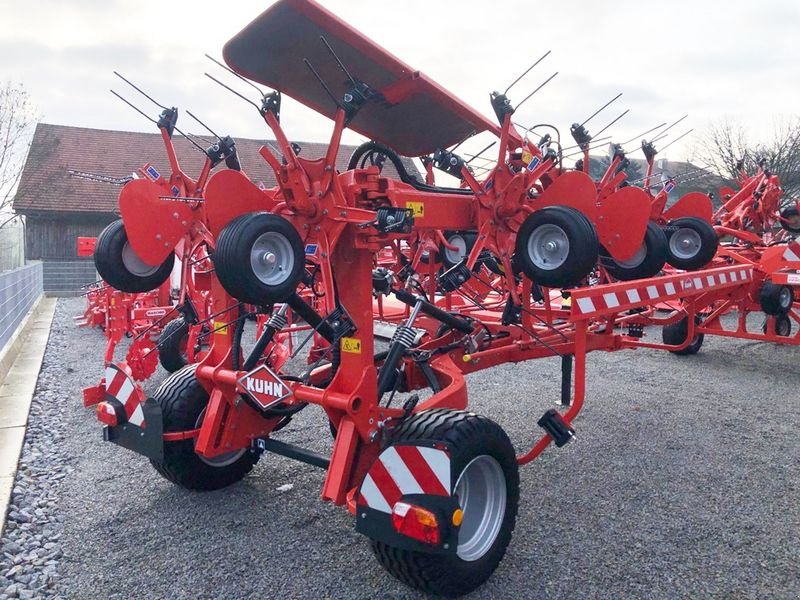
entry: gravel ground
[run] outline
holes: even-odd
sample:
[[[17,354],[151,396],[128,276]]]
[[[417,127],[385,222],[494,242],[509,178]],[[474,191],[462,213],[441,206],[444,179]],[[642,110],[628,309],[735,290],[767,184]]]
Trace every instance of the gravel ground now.
[[[685,358],[648,350],[590,354],[586,408],[577,421],[578,442],[563,449],[549,448],[539,460],[521,469],[521,506],[514,537],[502,565],[474,598],[670,598],[681,597],[798,598],[800,592],[800,451],[797,442],[800,349],[709,337],[699,355]],[[0,597],[147,598],[420,598],[385,573],[372,556],[365,539],[354,532],[349,512],[319,501],[323,471],[267,454],[244,481],[219,492],[193,493],[175,487],[156,474],[145,458],[104,442],[93,414],[81,407],[81,389],[99,379],[104,339],[99,331],[75,328],[70,317],[82,311],[82,299],[60,300],[34,402],[0,557]],[[534,421],[559,397],[559,362],[544,360],[497,368],[470,376],[471,408],[501,422],[520,450],[539,435]],[[327,425],[318,409],[311,407],[281,433],[279,438],[326,453],[331,448]]]

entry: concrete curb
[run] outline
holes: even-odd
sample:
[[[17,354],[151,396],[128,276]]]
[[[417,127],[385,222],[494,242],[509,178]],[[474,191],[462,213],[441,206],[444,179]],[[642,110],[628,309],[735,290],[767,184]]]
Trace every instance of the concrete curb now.
[[[8,506],[26,430],[29,410],[48,340],[56,303],[56,299],[40,297],[26,316],[0,356],[0,509],[0,533],[4,528]]]

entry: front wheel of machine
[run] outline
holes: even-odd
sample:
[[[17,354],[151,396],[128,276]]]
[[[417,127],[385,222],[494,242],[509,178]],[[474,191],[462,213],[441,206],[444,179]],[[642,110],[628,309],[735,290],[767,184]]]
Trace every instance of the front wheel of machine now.
[[[688,335],[688,316],[684,316],[681,320],[675,323],[662,327],[662,340],[664,344],[673,345],[680,345],[684,343]],[[704,334],[700,333],[696,333],[694,339],[683,349],[671,352],[676,355],[692,355],[697,353],[702,346],[704,339]],[[697,315],[694,322],[699,326],[701,319]]]
[[[795,205],[784,208],[781,212],[782,219],[781,224],[782,228],[787,231],[794,234],[800,234],[800,213]]]
[[[422,440],[432,440],[446,443],[451,450],[451,489],[464,512],[456,554],[435,554],[400,549],[372,539],[372,549],[381,565],[391,574],[404,583],[426,593],[449,597],[461,596],[475,590],[489,578],[501,561],[510,542],[516,519],[519,497],[519,474],[513,446],[503,429],[488,418],[464,411],[438,409],[422,412],[410,418],[398,428],[391,441],[398,443]]]
[[[193,438],[174,442],[164,442],[164,461],[150,460],[151,464],[164,478],[184,488],[201,491],[209,491],[226,487],[242,479],[258,460],[258,456],[247,449],[236,450],[211,459],[205,458],[196,453]],[[153,396],[162,409],[163,429],[164,433],[192,430],[201,425],[209,398],[208,394],[195,377],[196,365],[189,365],[172,374],[159,387]]]
[[[545,287],[560,288],[572,287],[588,276],[596,264],[598,256],[598,241],[594,227],[585,215],[571,207],[561,206],[549,206],[531,213],[522,224],[517,235],[515,246],[515,257],[521,269],[529,279]]]
[[[667,255],[667,262],[674,267],[683,270],[695,270],[703,267],[711,261],[717,250],[719,239],[713,227],[705,220],[695,217],[684,217],[669,222],[666,228],[666,233],[668,242]]]
[[[794,300],[794,295],[791,287],[784,285],[780,285],[766,281],[762,286],[759,295],[759,300],[762,310],[765,314],[773,316],[787,314],[792,307]]]
[[[231,222],[221,231],[212,257],[218,279],[228,293],[239,300],[258,305],[263,305],[285,301],[296,289],[302,278],[305,265],[305,259],[303,242],[292,224],[281,216],[263,212],[242,215]]]
[[[123,292],[138,293],[152,290],[160,286],[171,274],[174,262],[174,255],[172,251],[161,265],[152,266],[144,263],[134,251],[128,240],[122,219],[118,219],[109,224],[98,236],[94,254],[94,260],[97,271],[101,278],[112,287]]]
[[[183,317],[179,317],[170,321],[163,329],[158,342],[158,353],[159,361],[164,369],[172,374],[188,364],[188,353],[187,348],[190,326]]]
[[[603,249],[601,249],[600,260],[608,273],[620,281],[627,281],[651,277],[660,272],[666,262],[668,251],[668,242],[664,232],[655,222],[649,221],[647,227],[642,245],[633,257],[626,261],[616,261]]]

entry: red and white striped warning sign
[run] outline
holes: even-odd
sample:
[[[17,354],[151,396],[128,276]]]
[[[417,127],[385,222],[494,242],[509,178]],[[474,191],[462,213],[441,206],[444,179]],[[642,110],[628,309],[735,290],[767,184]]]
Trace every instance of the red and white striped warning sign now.
[[[121,405],[125,415],[125,421],[142,428],[146,425],[141,405],[145,400],[143,391],[127,373],[115,364],[111,363],[106,367],[105,374],[106,401],[99,404],[97,409],[99,418],[101,412],[105,412],[110,416],[115,417],[119,414],[117,408]],[[100,419],[104,422],[113,419]],[[113,421],[120,421],[116,417]]]
[[[782,256],[783,260],[790,262],[800,262],[800,243],[796,242],[791,242],[787,247]]]
[[[711,291],[740,285],[752,281],[752,266],[733,266],[683,273],[662,277],[572,290],[572,317],[583,317],[597,316],[619,312],[640,306],[653,305],[670,299],[683,298]]]
[[[444,450],[424,446],[408,445],[394,445],[384,450],[370,468],[361,485],[359,499],[359,504],[390,514],[394,505],[404,494],[427,494],[445,496],[451,495],[451,474],[449,454]]]

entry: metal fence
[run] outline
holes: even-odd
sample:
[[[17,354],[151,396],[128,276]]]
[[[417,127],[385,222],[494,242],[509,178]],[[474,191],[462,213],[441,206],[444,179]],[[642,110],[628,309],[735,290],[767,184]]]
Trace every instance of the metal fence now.
[[[83,293],[83,286],[93,283],[99,279],[95,267],[94,261],[90,259],[60,260],[43,259],[43,278],[44,292],[49,296],[75,296]]]
[[[4,347],[35,302],[43,294],[43,271],[41,263],[37,262],[23,267],[8,271],[0,274],[0,350]]]
[[[0,230],[0,273],[9,270],[21,267],[25,264],[24,243],[24,225],[18,220],[6,224]],[[2,221],[4,215],[0,215],[0,222]]]

